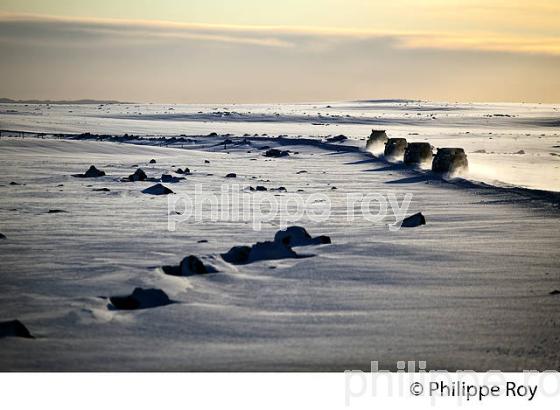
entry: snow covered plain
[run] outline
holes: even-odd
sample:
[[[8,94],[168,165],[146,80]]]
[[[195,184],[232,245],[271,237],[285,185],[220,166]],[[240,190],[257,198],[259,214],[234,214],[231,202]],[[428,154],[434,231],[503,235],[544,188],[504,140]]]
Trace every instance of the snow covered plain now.
[[[120,143],[48,136],[40,138],[3,132],[0,141],[0,230],[7,238],[0,241],[0,320],[20,319],[36,339],[0,338],[0,370],[119,370],[274,371],[369,369],[370,361],[377,360],[382,368],[395,370],[397,360],[426,360],[430,369],[516,370],[560,368],[560,297],[549,292],[560,288],[558,219],[559,161],[558,107],[526,104],[475,105],[387,101],[312,105],[209,106],[148,105],[68,106],[0,106],[0,128],[4,130],[61,133],[139,134],[144,137],[190,135],[190,141],[173,143],[147,138]],[[288,196],[301,190],[300,195],[325,194],[331,202],[331,217],[321,222],[307,218],[299,221],[313,236],[329,235],[333,244],[293,248],[310,258],[260,261],[241,266],[220,262],[220,255],[232,247],[272,239],[279,228],[278,220],[264,222],[261,231],[253,231],[251,221],[221,220],[178,224],[176,231],[168,231],[168,197],[142,194],[153,182],[120,182],[135,170],[137,164],[152,178],[188,166],[192,173],[183,181],[167,185],[179,196],[194,194],[197,185],[217,195],[225,183],[248,195]],[[371,128],[385,128],[390,136],[403,136],[412,141],[429,141],[436,146],[464,146],[473,171],[463,179],[450,180],[382,160],[360,150]],[[383,223],[372,223],[356,214],[354,221],[347,220],[347,194],[414,194],[408,213],[423,212],[428,224],[392,232],[386,225],[395,221],[390,215]],[[130,294],[135,287],[163,289],[176,303],[151,309],[121,311],[108,309],[107,296]],[[187,277],[168,276],[161,269],[191,254],[215,260],[221,272]],[[263,145],[292,150],[290,157],[268,159],[263,156]],[[92,163],[108,175],[86,180],[70,176],[85,171]],[[228,138],[241,142],[247,133],[248,145],[223,147],[224,136],[205,136],[210,132],[234,134]],[[342,134],[351,138],[343,143],[322,143],[320,137]],[[249,193],[247,187],[257,185],[288,190]],[[223,178],[234,171],[238,178]]]

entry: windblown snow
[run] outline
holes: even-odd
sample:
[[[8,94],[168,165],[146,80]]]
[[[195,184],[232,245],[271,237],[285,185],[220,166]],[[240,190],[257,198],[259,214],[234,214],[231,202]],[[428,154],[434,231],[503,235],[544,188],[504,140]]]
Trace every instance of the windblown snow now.
[[[397,360],[426,361],[429,369],[517,370],[560,368],[560,298],[553,291],[560,288],[559,260],[560,114],[558,106],[522,104],[444,104],[409,101],[372,101],[368,102],[290,105],[0,105],[0,357],[0,370],[342,371],[348,369],[369,369],[371,360],[380,362],[380,368],[395,369]],[[177,199],[196,196],[198,187],[218,196],[225,186],[243,196],[279,201],[295,193],[309,199],[321,195],[330,201],[330,216],[322,221],[307,216],[288,224],[299,226],[288,240],[278,218],[263,220],[258,231],[250,219],[184,220],[167,205]],[[458,179],[442,176],[365,152],[366,140],[372,128],[385,130],[390,137],[402,137],[411,142],[429,142],[435,147],[463,147],[469,159],[469,172]],[[395,196],[400,204],[407,193],[413,195],[405,217],[421,213],[425,221],[395,231],[393,214],[374,224],[357,212],[348,218],[348,196]],[[264,156],[272,148],[287,155]],[[321,205],[320,200],[306,203],[310,208]]]

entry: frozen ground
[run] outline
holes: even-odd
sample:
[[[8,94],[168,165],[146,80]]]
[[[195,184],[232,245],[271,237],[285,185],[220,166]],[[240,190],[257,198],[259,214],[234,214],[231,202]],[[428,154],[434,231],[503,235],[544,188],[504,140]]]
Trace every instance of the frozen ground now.
[[[0,114],[0,129],[36,131],[192,135],[195,142],[161,147],[159,141],[137,141],[133,144],[48,138],[1,137],[0,142],[0,231],[8,237],[0,242],[0,320],[21,319],[36,339],[0,338],[0,370],[320,370],[368,369],[370,361],[379,360],[382,368],[395,369],[399,360],[425,360],[431,369],[560,369],[560,297],[549,292],[560,288],[558,210],[557,195],[521,189],[507,189],[436,177],[382,161],[354,148],[375,124],[331,122],[330,128],[291,118],[265,121],[221,121],[199,107],[173,107],[177,117],[169,121],[156,107],[140,106],[146,119],[131,119],[122,106],[96,107],[41,106],[32,117],[35,107],[14,106],[17,113]],[[273,239],[279,221],[264,222],[262,231],[253,231],[250,221],[179,222],[176,231],[168,231],[168,198],[141,194],[150,182],[123,183],[119,181],[133,172],[137,163],[151,178],[188,166],[192,172],[185,181],[167,185],[179,195],[194,195],[196,185],[218,194],[224,183],[248,195],[262,195],[280,199],[301,190],[301,195],[326,194],[333,205],[328,221],[300,220],[312,235],[330,235],[333,244],[295,248],[298,253],[315,255],[309,258],[262,261],[246,265],[219,264],[219,273],[188,277],[166,276],[160,266],[173,265],[189,254],[216,258],[233,246]],[[558,181],[557,157],[549,154],[558,143],[558,126],[547,125],[558,113],[554,107],[500,105],[487,111],[518,117],[491,117],[484,125],[477,106],[471,120],[466,111],[454,120],[455,111],[423,107],[439,119],[407,122],[402,107],[389,113],[383,126],[390,134],[466,147],[472,163],[471,150],[495,151],[495,159],[510,158],[536,174],[547,166],[546,183]],[[428,225],[392,232],[387,226],[393,218],[374,224],[357,215],[353,221],[346,220],[347,193],[414,194],[408,213],[423,212]],[[107,308],[108,300],[98,297],[130,293],[136,286],[160,288],[178,303],[146,310],[116,311]],[[289,135],[287,139],[249,138],[250,145],[227,148],[216,146],[224,137],[199,137],[208,133]],[[290,157],[266,159],[260,149],[264,144],[292,150]],[[313,143],[313,136],[343,134],[356,138],[341,144]],[[84,179],[70,176],[85,171],[91,163],[108,173],[104,178]],[[287,193],[273,191],[247,193],[247,186],[286,187]],[[300,109],[263,106],[243,109],[253,112]],[[230,172],[238,173],[235,179],[223,178]],[[523,149],[526,155],[504,154]]]
[[[78,133],[85,132],[146,135],[205,135],[212,132],[237,135],[258,134],[320,137],[343,134],[355,140],[361,146],[372,128],[387,129],[390,137],[404,137],[411,141],[429,141],[435,146],[457,146],[465,148],[471,165],[470,178],[498,185],[512,185],[538,189],[560,191],[560,105],[540,104],[476,103],[437,103],[402,100],[378,100],[374,101],[326,103],[317,104],[247,105],[234,104],[226,105],[122,104],[94,105],[46,105],[0,104],[0,129],[25,131]]]

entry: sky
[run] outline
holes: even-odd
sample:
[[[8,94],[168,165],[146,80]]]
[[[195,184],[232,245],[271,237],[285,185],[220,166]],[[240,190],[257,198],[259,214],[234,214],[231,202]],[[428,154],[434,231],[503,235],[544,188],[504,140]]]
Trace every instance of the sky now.
[[[298,102],[401,98],[443,101],[560,102],[560,0],[511,1],[499,0],[274,0],[96,0],[0,0],[0,97],[20,99],[115,99],[125,101],[179,103],[209,103]]]

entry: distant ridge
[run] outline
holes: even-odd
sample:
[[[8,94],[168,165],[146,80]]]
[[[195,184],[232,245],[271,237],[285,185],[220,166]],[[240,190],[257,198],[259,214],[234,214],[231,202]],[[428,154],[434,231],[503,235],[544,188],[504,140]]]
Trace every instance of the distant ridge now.
[[[15,100],[7,98],[0,98],[0,104],[54,104],[71,104],[75,105],[98,104],[133,104],[130,102],[123,102],[115,100],[97,100],[91,99],[69,100],[35,100],[37,99],[29,100]]]
[[[404,99],[368,99],[364,100],[357,100],[352,102],[367,103],[414,103],[423,102],[422,100]]]

